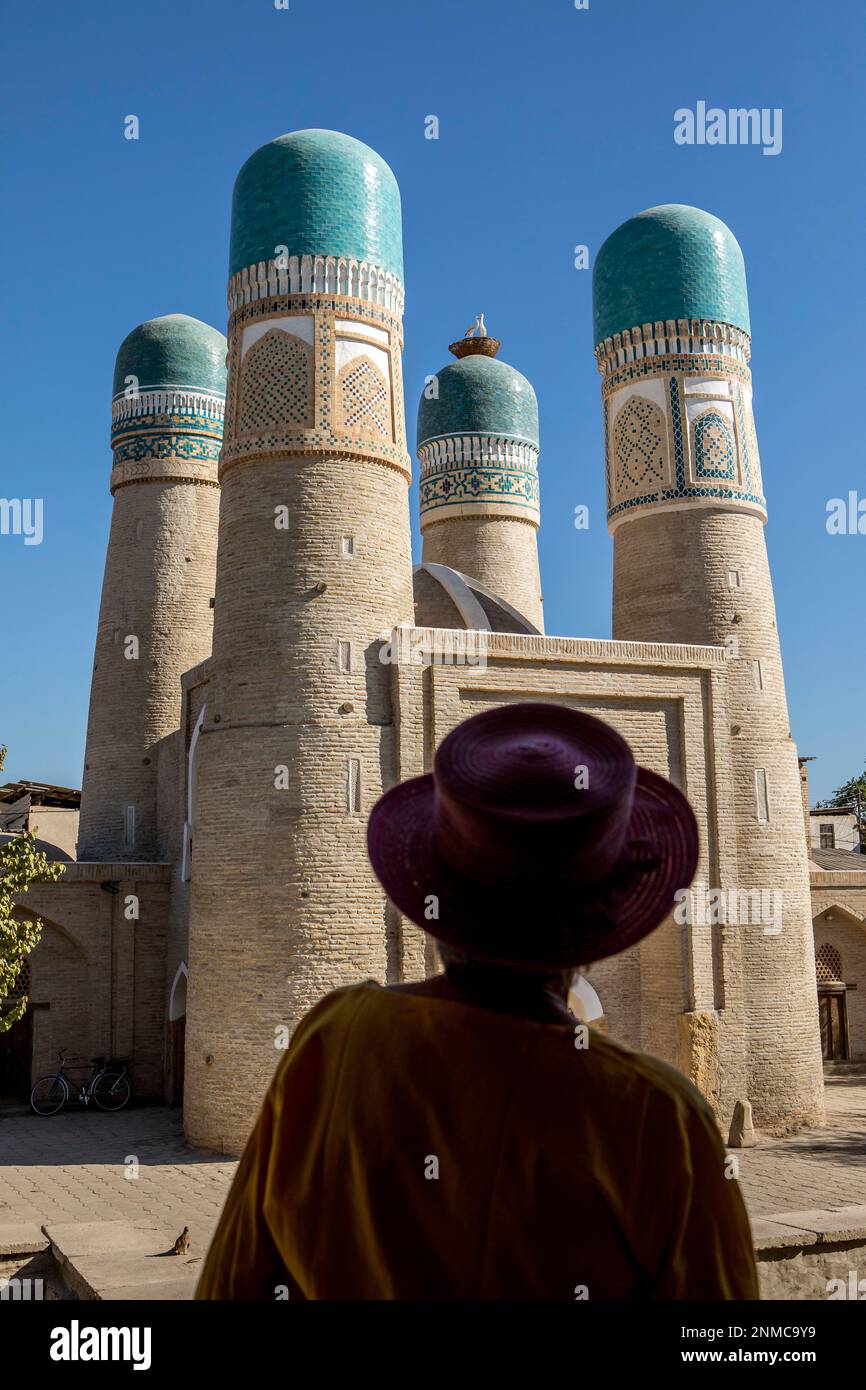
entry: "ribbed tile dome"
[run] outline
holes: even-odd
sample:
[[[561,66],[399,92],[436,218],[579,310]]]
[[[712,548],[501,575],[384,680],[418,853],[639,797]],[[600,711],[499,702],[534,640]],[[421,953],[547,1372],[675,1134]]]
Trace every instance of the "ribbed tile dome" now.
[[[124,391],[129,376],[136,376],[140,390],[171,385],[226,394],[226,340],[220,332],[209,325],[185,314],[171,314],[146,321],[133,330],[121,343],[116,359],[113,388],[114,396]]]
[[[694,207],[675,204],[651,208],[627,220],[608,237],[596,256],[593,272],[594,345],[614,334],[646,323],[671,319],[704,319],[730,324],[749,333],[750,327],[744,260],[738,243],[728,227],[717,217]]]
[[[274,259],[277,246],[286,246],[288,256],[319,255],[358,259],[403,279],[400,189],[390,168],[375,151],[356,139],[334,131],[312,129],[285,134],[259,148],[242,166],[234,185],[229,276],[253,264]]]
[[[537,399],[532,385],[520,372],[499,359],[479,354],[464,357],[444,367],[438,374],[438,399],[428,399],[426,392],[422,396],[418,408],[417,447],[431,439],[454,434],[488,434],[503,435],[538,445],[539,436]]]

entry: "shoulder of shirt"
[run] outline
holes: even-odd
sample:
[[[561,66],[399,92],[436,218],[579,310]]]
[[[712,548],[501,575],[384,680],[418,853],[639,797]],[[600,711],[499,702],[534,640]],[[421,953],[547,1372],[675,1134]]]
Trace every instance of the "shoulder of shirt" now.
[[[629,1087],[654,1092],[665,1096],[678,1107],[710,1121],[714,1133],[718,1132],[712,1107],[689,1079],[673,1065],[653,1055],[636,1050],[590,1027],[588,1052],[592,1051],[601,1058],[603,1071],[608,1079],[618,1087]]]
[[[569,1049],[570,1060],[583,1056],[597,1063],[597,1077],[600,1084],[620,1094],[627,1090],[642,1096],[644,1100],[665,1098],[687,1118],[698,1118],[709,1123],[714,1134],[718,1132],[712,1108],[693,1084],[674,1066],[653,1055],[636,1050],[589,1026],[589,1047],[584,1051]],[[363,1005],[386,997],[386,992],[375,981],[370,980],[334,989],[316,1003],[301,1019],[292,1038],[292,1046],[334,1024],[341,1030],[348,1027]],[[561,1043],[557,1040],[556,1053],[562,1058]]]
[[[324,996],[302,1016],[296,1027],[292,1037],[292,1044],[308,1033],[339,1018],[347,1019],[355,1013],[362,1002],[377,992],[370,987],[376,982],[367,981],[338,988]]]

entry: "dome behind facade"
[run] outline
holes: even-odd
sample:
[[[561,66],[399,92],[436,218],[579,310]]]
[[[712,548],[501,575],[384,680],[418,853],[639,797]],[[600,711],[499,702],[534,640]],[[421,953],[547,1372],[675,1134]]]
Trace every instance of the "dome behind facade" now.
[[[451,435],[489,434],[509,437],[538,445],[539,436],[537,399],[531,383],[516,369],[495,358],[482,355],[470,355],[446,366],[437,375],[438,399],[428,399],[426,390],[419,403],[417,430],[417,447],[432,439]]]
[[[393,172],[375,151],[352,137],[329,130],[303,130],[283,135],[256,150],[242,167],[235,182],[232,209],[230,277],[252,265],[273,260],[281,246],[288,249],[282,254],[345,257],[370,264],[403,279],[401,209],[399,189]]]
[[[171,314],[144,322],[132,331],[122,342],[117,354],[114,375],[113,396],[125,391],[128,376],[135,376],[140,390],[165,386],[180,386],[224,395],[226,388],[226,339],[218,330],[192,317],[182,314]]]
[[[648,209],[627,220],[609,236],[598,251],[593,270],[593,313],[595,345],[618,332],[659,320],[700,319],[729,324],[750,333],[750,325],[744,261],[738,242],[724,222],[707,212],[685,205],[671,204]]]

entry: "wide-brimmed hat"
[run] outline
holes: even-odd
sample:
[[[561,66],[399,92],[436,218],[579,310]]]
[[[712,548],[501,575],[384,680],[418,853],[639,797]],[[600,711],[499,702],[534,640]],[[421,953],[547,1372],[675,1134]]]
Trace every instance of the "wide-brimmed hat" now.
[[[386,792],[372,809],[368,826],[368,851],[376,875],[398,911],[439,940],[483,961],[535,970],[564,970],[617,954],[652,931],[674,907],[677,892],[690,886],[698,862],[698,828],[686,797],[668,780],[636,765],[628,744],[612,727],[589,714],[554,704],[517,702],[466,719],[445,738],[436,753],[432,773],[406,781]]]

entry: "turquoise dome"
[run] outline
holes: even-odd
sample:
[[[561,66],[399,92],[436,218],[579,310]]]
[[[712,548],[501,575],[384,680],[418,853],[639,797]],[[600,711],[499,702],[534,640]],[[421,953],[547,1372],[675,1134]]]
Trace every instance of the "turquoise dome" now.
[[[750,333],[750,325],[744,259],[738,243],[728,227],[716,217],[695,207],[675,204],[651,208],[627,220],[608,237],[597,254],[593,270],[594,344],[616,333],[653,321],[684,318],[707,319],[730,324]]]
[[[172,385],[225,394],[227,345],[225,337],[211,326],[184,314],[172,314],[147,321],[135,328],[122,342],[117,354],[114,374],[113,395],[121,394],[126,386],[126,378],[131,375],[136,377],[140,389]]]
[[[454,434],[498,434],[527,441],[537,446],[539,441],[537,399],[531,383],[518,371],[499,359],[473,353],[444,367],[438,374],[438,399],[429,399],[423,393],[419,404],[417,427],[417,447],[431,439]]]
[[[394,174],[380,156],[362,142],[341,133],[324,130],[305,130],[283,135],[258,149],[243,165],[234,184],[229,276],[255,263],[274,259],[276,246],[287,246],[289,255],[326,255],[363,260],[397,276],[402,283],[403,273],[400,193]]]

